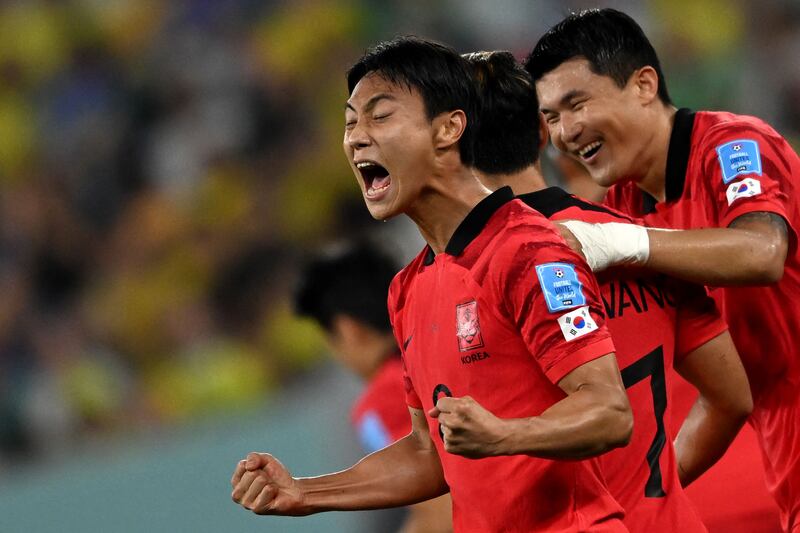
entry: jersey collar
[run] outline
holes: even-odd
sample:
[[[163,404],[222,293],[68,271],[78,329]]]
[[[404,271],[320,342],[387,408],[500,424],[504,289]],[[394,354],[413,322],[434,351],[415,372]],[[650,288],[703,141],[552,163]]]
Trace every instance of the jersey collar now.
[[[549,219],[558,213],[571,208],[576,208],[584,212],[589,211],[612,215],[620,219],[624,219],[634,223],[633,219],[620,213],[614,212],[605,207],[577,197],[558,187],[553,186],[529,193],[517,195],[517,198]]]
[[[570,195],[565,191],[557,187],[549,187],[536,191],[518,195],[517,198],[524,202],[528,206],[538,211],[546,217],[549,218],[554,214],[568,207]]]
[[[506,203],[514,199],[514,195],[510,187],[506,186],[493,192],[478,203],[467,215],[454,232],[445,249],[445,253],[455,256],[461,255],[466,247],[480,234],[493,214]],[[428,245],[424,265],[433,264],[434,256],[433,250]]]
[[[514,193],[510,187],[506,186],[495,191],[478,203],[467,215],[459,225],[445,248],[445,253],[455,256],[461,255],[466,247],[477,237],[484,228],[491,217],[498,209],[508,202],[514,199]]]
[[[691,140],[696,112],[686,108],[680,108],[675,115],[668,150],[665,174],[665,195],[666,201],[673,201],[679,199],[683,194],[691,147]],[[648,214],[654,212],[657,201],[654,197],[643,191],[643,213]]]

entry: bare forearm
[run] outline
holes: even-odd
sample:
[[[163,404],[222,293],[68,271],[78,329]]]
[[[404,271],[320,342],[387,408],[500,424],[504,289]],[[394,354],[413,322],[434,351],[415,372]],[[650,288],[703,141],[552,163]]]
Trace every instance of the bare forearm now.
[[[771,283],[780,279],[785,251],[774,239],[765,239],[760,232],[736,228],[710,228],[706,229],[676,232],[649,229],[650,255],[645,267],[683,280],[714,286],[729,286],[763,284]]]
[[[506,426],[503,453],[508,454],[527,454],[545,458],[564,459],[580,459],[597,455],[626,444],[629,440],[632,427],[632,420],[626,394],[615,391],[604,391],[600,392],[586,388],[573,393],[544,412],[540,416],[521,419],[504,420]]]
[[[412,434],[381,450],[366,457],[349,469],[329,475],[298,479],[309,513],[337,510],[361,510],[394,507],[416,503],[444,494],[448,490],[435,449],[420,447],[417,440]]]
[[[679,476],[682,486],[687,486],[696,479],[715,463],[724,453],[739,431],[746,420],[746,412],[731,413],[716,409],[701,396],[692,407],[675,440],[674,445],[678,464]]]

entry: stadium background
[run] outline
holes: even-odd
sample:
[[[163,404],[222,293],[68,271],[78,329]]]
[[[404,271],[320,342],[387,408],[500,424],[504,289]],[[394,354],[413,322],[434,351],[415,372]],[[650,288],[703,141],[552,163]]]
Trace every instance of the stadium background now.
[[[352,1],[174,0],[0,0],[0,532],[56,532],[378,531],[374,516],[363,513],[325,515],[299,520],[255,517],[229,502],[229,478],[236,461],[251,449],[272,451],[300,476],[348,466],[361,455],[348,423],[349,404],[359,389],[355,380],[327,360],[319,333],[308,323],[292,319],[287,297],[298,258],[329,240],[353,234],[379,235],[407,258],[419,244],[412,228],[401,221],[382,225],[369,219],[341,150],[346,69],[372,42],[409,33],[440,39],[463,51],[506,48],[523,58],[544,30],[573,8],[598,7],[598,3],[545,0]],[[628,11],[643,25],[659,52],[674,101],[684,106],[755,114],[770,121],[797,146],[800,135],[800,5],[796,0],[654,0],[602,3]]]

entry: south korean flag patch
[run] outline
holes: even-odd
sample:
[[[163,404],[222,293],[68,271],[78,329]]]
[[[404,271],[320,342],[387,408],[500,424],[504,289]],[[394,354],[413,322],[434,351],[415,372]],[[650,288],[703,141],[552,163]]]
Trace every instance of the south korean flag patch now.
[[[760,181],[752,178],[746,178],[741,181],[730,184],[726,191],[726,195],[729,206],[736,200],[740,198],[753,197],[762,193]]]
[[[589,313],[588,305],[574,310],[559,317],[557,320],[566,341],[571,341],[598,329],[597,325]]]

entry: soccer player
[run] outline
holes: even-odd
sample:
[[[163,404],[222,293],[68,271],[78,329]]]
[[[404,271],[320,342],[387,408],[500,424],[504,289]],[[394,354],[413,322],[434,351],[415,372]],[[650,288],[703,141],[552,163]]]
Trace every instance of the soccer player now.
[[[633,420],[605,324],[596,279],[545,218],[515,199],[509,187],[490,193],[471,172],[477,96],[468,62],[450,48],[428,41],[404,37],[372,48],[349,72],[344,147],[371,215],[379,220],[403,213],[414,220],[429,245],[393,280],[389,297],[390,316],[405,366],[405,390],[413,427],[410,435],[369,456],[345,471],[313,478],[294,478],[273,456],[252,453],[237,465],[232,478],[234,500],[257,513],[299,515],[328,510],[368,509],[414,503],[451,491],[455,531],[624,531],[621,506],[609,494],[595,456],[627,443]]]
[[[408,411],[404,401],[403,373],[399,350],[391,329],[386,303],[390,282],[399,269],[391,258],[373,245],[364,242],[337,246],[312,258],[303,268],[295,297],[295,308],[298,314],[312,318],[321,326],[332,353],[337,360],[356,374],[366,383],[366,388],[352,407],[351,418],[365,452],[372,453],[407,435],[411,429]],[[434,533],[452,531],[451,506],[449,495],[411,506],[400,533]]]
[[[755,405],[749,421],[759,436],[768,488],[781,508],[781,523],[785,531],[800,531],[800,385],[800,354],[793,334],[800,320],[800,261],[797,245],[798,201],[797,178],[800,174],[800,160],[783,137],[760,119],[728,113],[677,109],[671,102],[656,53],[640,27],[629,16],[609,8],[573,14],[549,30],[536,45],[525,64],[535,80],[540,103],[554,146],[582,162],[597,183],[611,187],[606,200],[610,206],[642,218],[650,225],[690,231],[664,232],[626,226],[620,236],[618,227],[602,228],[584,238],[587,245],[598,244],[611,261],[629,260],[675,276],[705,284],[721,308],[748,375]],[[621,255],[610,247],[627,246]],[[612,242],[601,243],[610,233]]]
[[[631,442],[627,447],[604,454],[600,459],[610,490],[625,509],[625,523],[631,532],[700,532],[707,531],[682,488],[718,460],[746,420],[752,405],[747,379],[726,326],[701,286],[678,284],[664,276],[631,269],[615,269],[597,276],[624,382],[628,391],[635,422]],[[520,199],[552,220],[576,219],[581,221],[631,223],[631,218],[609,209],[577,198],[556,187],[546,188],[539,166],[539,150],[548,137],[539,113],[535,88],[531,77],[509,52],[496,51],[467,54],[474,70],[482,105],[478,123],[474,165],[484,183],[492,189],[510,184]],[[672,366],[700,390],[700,397],[684,424],[674,447],[670,419],[673,410],[667,399]]]

